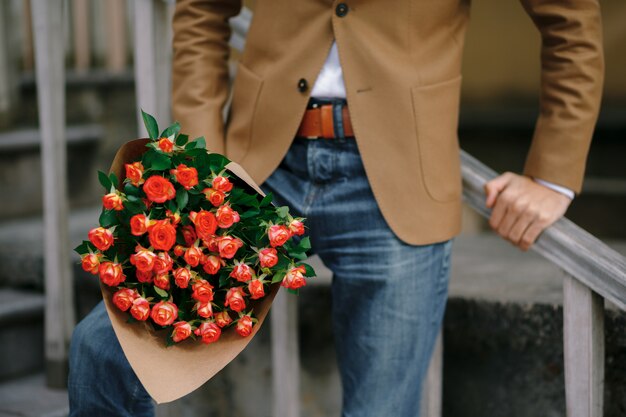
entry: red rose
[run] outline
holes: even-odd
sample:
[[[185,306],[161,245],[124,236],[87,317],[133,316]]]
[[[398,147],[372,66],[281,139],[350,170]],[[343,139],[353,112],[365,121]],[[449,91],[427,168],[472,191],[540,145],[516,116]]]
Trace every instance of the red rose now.
[[[174,176],[176,181],[188,190],[198,184],[198,173],[195,167],[188,167],[184,164],[180,164],[174,169],[170,170],[170,174]]]
[[[307,272],[303,265],[291,268],[286,274],[282,281],[281,286],[294,290],[306,285],[306,281],[303,274]]]
[[[167,138],[161,138],[158,142],[158,146],[160,150],[166,153],[170,153],[173,151],[173,147],[174,145],[172,141]]]
[[[156,274],[161,274],[169,272],[173,267],[173,261],[167,252],[159,252],[156,258],[155,258],[153,270]]]
[[[180,257],[184,255],[186,249],[184,246],[180,245],[176,245],[173,250],[174,254],[176,257]]]
[[[153,281],[155,286],[162,289],[166,291],[170,289],[170,281],[169,274],[167,273],[161,273],[163,274],[158,274],[154,275]]]
[[[192,334],[192,329],[190,324],[184,321],[180,321],[173,324],[174,329],[171,336],[173,341],[177,343],[188,338]]]
[[[187,263],[192,267],[196,267],[200,262],[203,256],[202,251],[201,249],[195,246],[191,246],[191,247],[187,249],[184,255],[184,258]]]
[[[259,251],[259,258],[260,264],[262,268],[270,268],[276,265],[278,261],[278,256],[276,248],[264,248]]]
[[[219,246],[218,246],[220,238],[216,235],[212,235],[207,239],[203,240],[204,245],[205,245],[210,252],[219,252]]]
[[[197,279],[192,285],[193,294],[192,292],[192,298],[198,301],[205,303],[212,301],[214,296],[213,291],[213,286],[207,281],[203,279]]]
[[[261,298],[265,296],[264,285],[262,280],[258,279],[253,279],[255,280],[250,281],[248,285],[248,292],[250,293],[251,299],[257,299]]]
[[[196,303],[195,307],[199,316],[205,318],[209,318],[213,316],[212,306],[211,302],[205,302],[207,303],[199,302],[197,303]]]
[[[96,228],[92,229],[88,232],[88,239],[95,247],[101,251],[105,251],[109,249],[113,245],[114,239],[113,233],[108,229],[101,227]]]
[[[178,314],[178,309],[176,305],[168,301],[160,301],[152,307],[150,316],[155,323],[161,326],[168,326],[172,324],[177,318]]]
[[[194,228],[190,225],[186,225],[188,226],[183,226],[181,229],[182,234],[186,244],[188,247],[193,246],[195,242],[197,239],[197,235]]]
[[[215,207],[218,207],[224,202],[225,198],[225,193],[221,191],[213,189],[214,188],[205,188],[203,191],[207,200]]]
[[[149,226],[149,222],[148,217],[143,214],[137,214],[132,216],[130,220],[131,234],[135,236],[140,236],[147,232]]]
[[[224,327],[229,325],[232,321],[232,319],[226,310],[220,312],[215,314],[215,321],[218,326],[223,328]]]
[[[252,279],[254,272],[251,267],[245,264],[241,263],[236,263],[230,276],[241,282],[246,282]]]
[[[83,270],[92,274],[98,274],[99,267],[100,263],[100,257],[96,254],[90,253],[92,254],[87,254],[82,257],[81,265]]]
[[[148,200],[157,203],[163,203],[168,200],[175,198],[176,193],[174,187],[172,183],[166,179],[158,175],[155,175],[148,178],[143,185],[143,190],[147,196]]]
[[[289,229],[293,236],[294,235],[300,235],[304,234],[305,230],[304,227],[304,223],[299,220],[295,219],[291,221],[289,225]]]
[[[235,223],[240,221],[240,217],[238,213],[232,209],[229,205],[224,205],[219,207],[216,213],[217,224],[221,228],[229,228]]]
[[[250,335],[252,331],[253,321],[252,323],[252,318],[248,315],[242,315],[237,322],[236,329],[237,333],[243,337],[246,337]]]
[[[209,255],[204,258],[203,268],[206,273],[210,275],[215,275],[221,268],[223,261],[217,256],[213,255]]]
[[[230,307],[231,310],[238,312],[244,311],[246,305],[245,302],[243,290],[241,287],[233,287],[228,290],[225,301],[224,306],[226,307]]]
[[[206,210],[202,210],[196,213],[192,211],[190,214],[190,218],[194,224],[197,235],[202,239],[207,239],[212,236],[215,232],[217,228],[217,221],[214,214]]]
[[[219,326],[218,326],[213,322],[203,322],[194,332],[196,335],[201,337],[202,342],[207,344],[212,343],[218,340],[221,334],[221,330]]]
[[[130,260],[131,264],[135,266],[138,271],[147,272],[152,271],[157,256],[152,252],[146,249],[140,249],[137,253],[130,256]]]
[[[126,179],[129,179],[132,185],[136,187],[144,183],[143,177],[144,168],[141,162],[135,162],[131,164],[125,164],[126,174]]]
[[[151,271],[143,271],[137,270],[136,273],[137,280],[142,283],[152,283],[153,281],[153,272]]]
[[[174,275],[175,283],[179,288],[187,288],[190,280],[191,278],[191,272],[188,268],[180,267],[174,271]]]
[[[131,315],[137,320],[142,321],[146,321],[150,314],[150,307],[149,303],[145,298],[139,297],[134,300],[130,310]]]
[[[268,231],[268,235],[271,247],[282,246],[291,237],[291,233],[287,227],[282,225],[271,225]]]
[[[169,220],[160,220],[155,222],[155,224],[150,227],[148,233],[150,243],[153,248],[166,251],[169,251],[175,243],[176,235],[176,229],[170,224]]]
[[[212,184],[212,188],[221,192],[226,193],[232,190],[233,186],[233,185],[226,177],[222,176],[218,176],[213,179]]]
[[[134,300],[140,297],[136,290],[131,289],[127,288],[123,288],[114,293],[112,300],[116,307],[122,311],[127,311],[133,304]]]
[[[110,210],[120,211],[124,209],[123,204],[122,198],[120,196],[117,192],[113,192],[105,195],[102,198],[102,202],[105,209]]]
[[[120,264],[111,262],[102,262],[99,267],[99,273],[101,281],[105,284],[109,286],[118,286],[121,282],[125,281],[125,276],[123,273],[122,267]]]
[[[238,249],[242,247],[244,243],[239,239],[228,236],[224,236],[219,239],[218,246],[220,257],[227,259],[232,259],[235,255]]]

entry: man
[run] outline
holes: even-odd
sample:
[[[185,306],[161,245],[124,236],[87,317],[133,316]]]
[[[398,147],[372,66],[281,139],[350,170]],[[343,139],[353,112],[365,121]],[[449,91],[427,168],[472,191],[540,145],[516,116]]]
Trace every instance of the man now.
[[[307,217],[313,248],[333,272],[333,319],[343,391],[343,416],[418,416],[421,384],[443,315],[447,293],[451,240],[460,230],[461,186],[457,129],[463,43],[469,17],[469,0],[358,0],[258,1],[234,84],[228,122],[222,120],[222,111],[228,97],[229,18],[238,14],[241,6],[237,0],[180,0],[174,17],[173,114],[191,136],[205,135],[209,150],[223,153],[238,162],[282,204],[289,204],[297,214]],[[528,249],[542,230],[563,215],[574,193],[580,191],[586,155],[598,112],[603,76],[600,17],[598,0],[521,0],[542,35],[542,82],[541,111],[523,175],[505,173],[487,184],[487,205],[493,208],[490,224],[498,233],[521,248]],[[131,408],[148,402],[139,382],[126,376],[125,386],[117,392]],[[72,351],[75,364],[85,363],[76,347],[89,342],[89,324],[82,324],[74,338]],[[93,387],[83,409],[95,410],[108,397]],[[108,359],[120,370],[126,370],[121,352],[111,352]],[[77,364],[70,379],[70,395],[81,371]],[[133,401],[130,391],[143,401]]]

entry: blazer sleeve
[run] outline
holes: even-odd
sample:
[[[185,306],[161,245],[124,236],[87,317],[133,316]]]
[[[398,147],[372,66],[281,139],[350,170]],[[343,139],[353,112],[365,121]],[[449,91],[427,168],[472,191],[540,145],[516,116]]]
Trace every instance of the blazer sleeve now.
[[[523,174],[569,188],[579,193],[581,189],[589,146],[599,111],[604,77],[604,60],[602,42],[602,29],[599,0],[521,0],[523,6],[541,33],[541,86],[540,111]]]
[[[229,94],[229,80],[228,61],[230,53],[229,42],[231,31],[228,20],[239,13],[241,9],[241,0],[177,0],[172,24],[173,30],[172,95],[172,112],[175,119],[181,123],[183,131],[192,137],[204,136],[209,150],[219,153],[224,153],[224,130],[223,109]]]

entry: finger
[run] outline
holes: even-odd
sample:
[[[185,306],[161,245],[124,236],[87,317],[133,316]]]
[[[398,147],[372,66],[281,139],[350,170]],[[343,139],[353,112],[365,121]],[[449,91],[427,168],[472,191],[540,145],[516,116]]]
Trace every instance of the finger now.
[[[499,198],[496,203],[492,211],[490,216],[489,223],[493,230],[497,231],[499,227],[502,220],[506,215],[508,207],[508,203],[505,198]]]
[[[510,240],[509,235],[513,225],[517,222],[520,217],[519,213],[516,212],[511,205],[509,205],[504,215],[499,224],[497,229],[497,233],[502,237],[506,239]]]
[[[509,173],[505,173],[487,182],[484,187],[486,195],[486,203],[485,203],[488,208],[492,208],[500,192],[504,190],[510,181],[511,179]]]
[[[510,241],[519,246],[521,242],[523,236],[533,222],[537,219],[537,215],[536,211],[531,209],[527,209],[517,220],[511,229],[508,236]]]
[[[518,246],[525,251],[529,249],[533,245],[540,234],[545,228],[540,221],[536,220],[531,223],[531,224],[526,230],[521,238]]]

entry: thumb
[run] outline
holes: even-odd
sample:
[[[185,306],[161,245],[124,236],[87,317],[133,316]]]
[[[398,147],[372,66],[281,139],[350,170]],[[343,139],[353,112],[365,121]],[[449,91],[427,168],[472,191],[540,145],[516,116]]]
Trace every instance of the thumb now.
[[[504,173],[485,183],[484,187],[486,195],[486,203],[485,203],[488,208],[492,208],[500,192],[502,192],[510,182],[510,177],[508,173]]]

